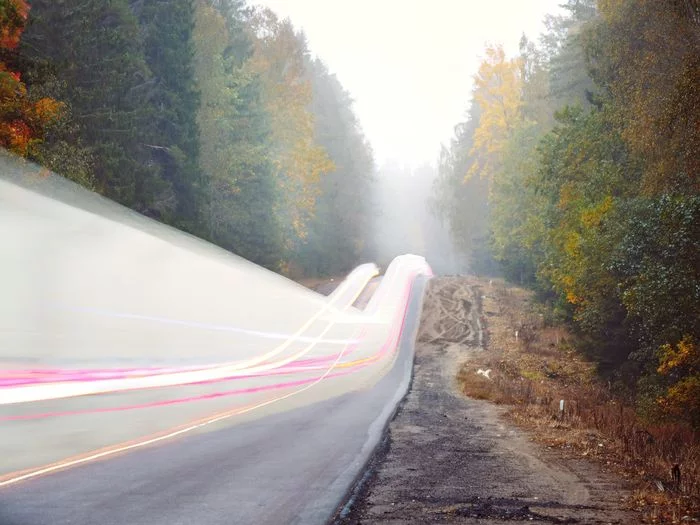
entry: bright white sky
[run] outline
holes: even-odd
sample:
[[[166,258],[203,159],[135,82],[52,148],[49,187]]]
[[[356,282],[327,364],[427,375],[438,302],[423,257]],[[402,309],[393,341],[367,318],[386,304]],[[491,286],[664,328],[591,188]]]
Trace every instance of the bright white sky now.
[[[390,160],[413,165],[436,161],[441,143],[448,143],[455,125],[463,120],[470,97],[472,78],[478,67],[480,56],[487,42],[501,42],[510,55],[516,54],[522,32],[535,39],[543,29],[542,20],[546,13],[557,13],[560,0],[399,0],[254,0],[254,3],[268,6],[282,18],[289,17],[296,28],[305,32],[312,53],[321,58],[354,98],[356,111],[366,135],[372,144],[378,165]]]

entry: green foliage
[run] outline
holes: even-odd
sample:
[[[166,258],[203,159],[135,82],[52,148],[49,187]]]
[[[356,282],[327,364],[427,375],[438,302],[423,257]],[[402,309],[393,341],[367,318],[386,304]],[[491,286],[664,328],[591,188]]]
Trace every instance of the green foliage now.
[[[30,92],[36,91],[66,103],[70,109],[71,121],[58,126],[47,139],[45,148],[38,160],[50,159],[50,167],[75,178],[85,179],[84,171],[91,168],[94,187],[103,194],[143,213],[166,220],[172,219],[178,202],[172,184],[164,178],[161,166],[153,163],[153,146],[166,147],[149,133],[151,114],[149,98],[157,82],[152,76],[145,61],[139,25],[126,0],[78,0],[69,7],[63,2],[34,0],[30,20],[20,48],[20,61]],[[82,153],[76,157],[86,159],[76,166],[72,154],[76,150]]]
[[[700,217],[698,166],[700,102],[700,41],[696,38],[700,13],[695,2],[642,0],[602,0],[596,3],[591,0],[571,0],[565,5],[569,16],[548,18],[540,48],[524,37],[521,42],[521,121],[511,130],[480,141],[499,140],[498,157],[491,162],[492,190],[488,197],[490,243],[495,257],[508,279],[532,285],[541,292],[553,294],[561,311],[568,311],[590,353],[606,368],[636,387],[638,405],[650,418],[665,415],[697,425],[700,418],[697,366],[688,365],[700,339]],[[444,182],[437,198],[452,220],[454,234],[469,238],[468,214],[459,207],[472,204],[462,190]],[[474,164],[474,150],[464,156],[464,146],[474,134],[470,132],[443,155],[446,174],[452,173],[457,158],[462,169]],[[485,103],[475,96],[476,111],[484,111]],[[469,119],[462,129],[472,130],[475,120]]]
[[[608,236],[615,240],[611,249],[609,266],[619,287],[621,299],[630,317],[634,322],[641,351],[652,357],[658,347],[664,344],[675,344],[687,335],[700,336],[700,266],[697,261],[700,250],[700,196],[662,195],[655,198],[637,197],[622,204],[617,212],[607,219]]]
[[[596,0],[569,0],[562,5],[569,14],[548,18],[548,32],[542,36],[542,40],[544,51],[549,58],[548,67],[550,78],[550,108],[557,108],[567,105],[576,105],[588,108],[591,94],[597,90],[589,73],[586,61],[585,35],[587,27],[596,16]]]
[[[22,35],[28,5],[22,0],[14,0],[0,11],[3,27],[0,76],[8,88],[0,94],[0,134],[4,144],[49,168],[142,213],[205,238],[255,262],[279,271],[291,259],[308,274],[344,272],[366,254],[369,207],[365,205],[373,170],[372,154],[353,115],[349,96],[323,66],[309,60],[305,42],[288,21],[279,21],[272,12],[247,7],[244,0],[32,0],[26,32]],[[17,110],[23,108],[26,118],[20,123]],[[335,166],[332,178],[321,177]],[[19,93],[23,96],[11,98],[4,93]]]
[[[476,273],[486,275],[495,275],[499,272],[489,245],[489,224],[490,208],[488,202],[489,189],[491,182],[488,178],[474,177],[464,178],[475,163],[471,152],[474,146],[474,135],[480,120],[481,107],[473,102],[469,110],[467,120],[455,127],[455,135],[449,148],[442,147],[438,163],[438,176],[434,184],[431,200],[432,211],[448,228],[453,238],[454,244],[470,270]]]
[[[311,109],[314,116],[315,139],[333,161],[335,169],[322,178],[314,218],[310,221],[308,235],[292,256],[292,260],[306,275],[336,275],[344,273],[368,257],[370,248],[371,221],[374,211],[369,197],[374,183],[374,164],[371,150],[360,128],[352,106],[353,102],[349,94],[342,86],[335,75],[330,74],[320,59],[307,62],[307,71],[310,77],[313,94]]]
[[[201,95],[201,104],[198,114],[201,148],[200,165],[204,179],[199,209],[208,239],[246,258],[271,269],[278,269],[281,258],[281,240],[276,217],[271,211],[275,206],[276,197],[272,163],[269,152],[270,147],[268,119],[260,99],[261,88],[259,80],[244,68],[245,61],[250,57],[251,47],[245,32],[245,13],[233,4],[227,4],[228,8],[223,13],[204,1],[198,1],[194,34],[195,50],[194,70]]]
[[[537,262],[542,260],[545,231],[543,220],[543,213],[547,203],[542,194],[535,192],[535,179],[539,165],[536,148],[541,136],[535,125],[530,124],[518,129],[504,151],[503,168],[494,179],[491,197],[491,241],[494,257],[500,264],[505,277],[511,281],[521,284],[536,285]]]
[[[173,223],[186,230],[194,233],[201,232],[197,208],[201,200],[201,176],[199,170],[199,134],[196,119],[200,101],[193,73],[194,44],[192,38],[194,23],[194,0],[130,0],[131,9],[138,20],[144,58],[151,75],[150,84],[141,109],[146,120],[144,132],[150,141],[142,146],[148,150],[150,163],[157,165],[163,179],[171,185],[176,200]]]

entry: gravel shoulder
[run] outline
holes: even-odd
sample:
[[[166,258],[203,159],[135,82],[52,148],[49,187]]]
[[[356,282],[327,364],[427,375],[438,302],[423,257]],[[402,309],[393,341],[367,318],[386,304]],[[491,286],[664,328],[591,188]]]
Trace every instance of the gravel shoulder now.
[[[514,522],[599,524],[608,523],[637,523],[635,515],[619,510],[621,501],[630,496],[622,481],[587,460],[566,457],[557,450],[534,443],[527,434],[511,425],[502,417],[503,409],[487,402],[467,398],[460,393],[456,377],[463,364],[483,349],[479,288],[466,278],[446,277],[433,279],[428,285],[416,348],[413,386],[390,425],[385,440],[369,466],[367,475],[357,487],[350,501],[336,519],[336,524],[404,524],[459,523],[497,524]]]

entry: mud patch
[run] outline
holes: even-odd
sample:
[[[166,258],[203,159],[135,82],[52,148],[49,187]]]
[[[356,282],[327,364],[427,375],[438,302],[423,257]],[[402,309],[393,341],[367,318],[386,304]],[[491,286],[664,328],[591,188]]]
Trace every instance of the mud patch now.
[[[637,523],[635,516],[618,511],[620,501],[625,495],[618,481],[601,472],[593,465],[584,462],[568,463],[555,452],[531,443],[525,434],[508,425],[501,416],[501,409],[486,402],[467,399],[459,393],[456,383],[456,371],[476,352],[482,352],[479,342],[480,290],[473,281],[461,278],[435,278],[428,285],[418,338],[412,388],[391,425],[387,438],[372,462],[363,484],[357,492],[352,503],[336,520],[336,524],[511,523]]]
[[[463,278],[453,277],[440,278],[440,286],[434,285],[435,279],[427,287],[419,331],[417,338],[417,343],[448,344],[454,344],[472,346],[479,346],[482,341],[482,332],[479,319],[480,301],[479,291],[475,285],[465,285]]]

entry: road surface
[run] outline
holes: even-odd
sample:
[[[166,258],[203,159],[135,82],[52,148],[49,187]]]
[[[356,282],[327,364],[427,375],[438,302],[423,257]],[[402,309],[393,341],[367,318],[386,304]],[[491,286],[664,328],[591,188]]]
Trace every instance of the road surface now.
[[[422,258],[404,255],[392,262],[363,312],[351,305],[378,271],[374,265],[361,265],[327,298],[210,245],[149,220],[54,176],[30,173],[33,166],[1,158],[5,165],[0,180],[0,272],[3,290],[0,305],[0,524],[77,523],[322,523],[329,518],[368,458],[410,377],[412,336],[424,281],[431,271]]]

